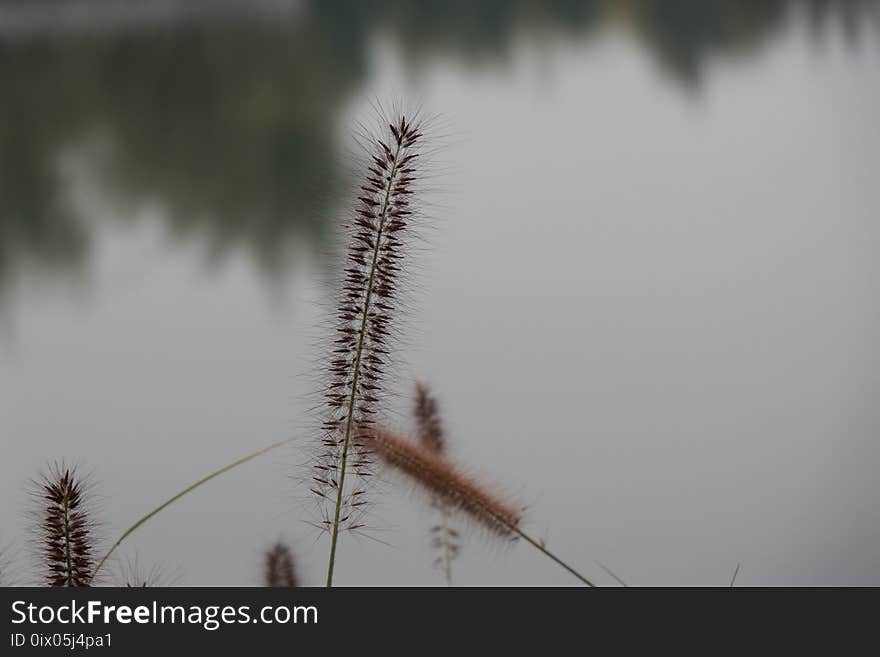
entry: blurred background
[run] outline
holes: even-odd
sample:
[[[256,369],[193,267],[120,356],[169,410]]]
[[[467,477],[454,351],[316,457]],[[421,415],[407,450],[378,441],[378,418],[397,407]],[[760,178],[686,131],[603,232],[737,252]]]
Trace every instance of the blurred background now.
[[[312,421],[309,412],[322,319],[332,291],[322,284],[348,201],[345,152],[356,121],[371,118],[371,103],[403,99],[441,117],[444,135],[427,249],[418,249],[419,269],[393,409],[405,429],[413,378],[429,381],[440,400],[453,454],[529,507],[528,528],[598,581],[611,584],[596,559],[633,584],[726,584],[740,562],[739,584],[880,584],[880,377],[879,245],[880,241],[880,2],[819,0],[684,0],[288,1],[0,0],[0,541],[26,567],[26,482],[48,461],[63,458],[95,473],[107,539],[187,483],[265,444],[293,435],[295,445],[240,467],[169,508],[124,544],[119,557],[174,572],[180,585],[258,585],[263,547],[280,537],[292,543],[305,584],[323,583],[327,542],[307,524],[297,483]],[[335,579],[349,585],[440,585],[427,533],[434,520],[425,503],[398,485],[383,492],[368,537],[344,536]],[[503,546],[469,536],[453,571],[456,584],[568,585],[577,583],[527,546]]]

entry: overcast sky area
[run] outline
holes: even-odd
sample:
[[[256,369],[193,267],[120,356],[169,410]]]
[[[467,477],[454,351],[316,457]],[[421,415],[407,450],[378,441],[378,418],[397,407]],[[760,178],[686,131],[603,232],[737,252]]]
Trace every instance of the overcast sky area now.
[[[613,584],[597,560],[634,585],[726,585],[739,562],[741,585],[880,585],[880,346],[880,224],[880,29],[866,25],[853,40],[836,21],[817,34],[797,13],[742,53],[708,53],[693,78],[672,70],[622,22],[606,21],[585,35],[515,30],[502,57],[465,56],[427,46],[415,62],[407,44],[380,29],[370,31],[350,89],[333,91],[332,143],[341,150],[355,121],[369,116],[374,99],[402,98],[443,119],[427,241],[412,252],[416,267],[389,415],[395,427],[406,431],[412,381],[430,382],[440,402],[453,458],[526,507],[527,528],[600,583]],[[174,218],[190,210],[210,217],[213,206],[191,200],[203,187],[184,178],[161,188],[162,172],[186,158],[169,146],[168,160],[149,170],[95,164],[134,143],[103,108],[85,130],[62,135],[50,150],[60,198],[90,237],[71,260],[26,256],[31,240],[0,248],[0,545],[9,545],[23,584],[32,581],[26,526],[27,483],[49,460],[66,459],[92,472],[107,540],[180,488],[245,453],[289,436],[295,443],[226,474],[167,509],[123,544],[119,559],[160,566],[177,585],[259,585],[262,550],[278,537],[291,543],[306,584],[323,584],[328,540],[309,526],[298,481],[309,442],[322,319],[327,310],[326,252],[339,218],[324,206],[328,234],[297,227],[280,257],[270,250],[275,238],[236,242],[249,228],[231,221],[226,233]],[[427,535],[435,519],[424,498],[394,477],[377,488],[367,536],[343,536],[335,580],[341,585],[442,585]],[[452,570],[459,585],[570,585],[578,582],[526,545],[503,545],[464,524],[464,547]],[[236,151],[218,146],[218,184],[211,187],[222,210],[250,203]],[[270,116],[280,91],[268,83],[247,100],[254,115]],[[169,133],[189,129],[158,106],[129,108],[128,112],[161,112]]]

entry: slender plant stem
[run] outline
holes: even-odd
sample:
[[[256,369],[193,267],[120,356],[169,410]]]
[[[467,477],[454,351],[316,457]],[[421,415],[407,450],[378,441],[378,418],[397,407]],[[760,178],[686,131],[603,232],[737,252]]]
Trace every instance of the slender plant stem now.
[[[738,562],[730,582],[730,587],[734,587],[739,571],[740,571],[741,563]]]
[[[239,459],[207,475],[191,485],[185,488],[142,517],[120,535],[100,560],[92,573],[92,577],[95,577],[105,562],[110,556],[125,539],[154,516],[173,503],[208,481],[253,459],[294,440],[290,438],[272,444]]]
[[[515,526],[508,525],[512,531],[516,533],[522,538],[577,578],[587,586],[594,587],[595,585],[589,580],[560,558],[553,553],[541,542],[537,541]]]
[[[628,584],[620,577],[604,564],[598,561],[596,561],[600,568],[605,572],[623,587],[628,587]]]
[[[451,560],[452,557],[449,542],[449,514],[448,510],[445,506],[441,508],[442,523],[441,521],[441,529],[443,537],[443,563],[445,579],[448,587],[453,587]]]
[[[446,582],[448,587],[452,587],[453,585],[451,566],[450,550],[448,546],[444,546],[444,567]]]
[[[451,559],[450,548],[448,544],[444,544],[444,569],[446,582],[448,587],[452,587],[453,585],[451,563]]]
[[[398,143],[392,163],[383,201],[382,209],[378,217],[378,226],[369,275],[353,367],[351,390],[343,440],[343,445],[338,474],[338,482],[334,516],[331,532],[331,538],[326,585],[328,588],[332,587],[336,551],[339,532],[340,516],[344,491],[344,483],[353,419],[354,408],[358,385],[367,324],[382,234],[389,203],[401,147]]]
[[[444,530],[446,534],[444,544],[445,576],[446,576],[447,586],[453,587],[452,568],[451,560],[452,560],[451,550],[449,542],[449,528],[448,524],[449,516],[447,510],[444,510]]]

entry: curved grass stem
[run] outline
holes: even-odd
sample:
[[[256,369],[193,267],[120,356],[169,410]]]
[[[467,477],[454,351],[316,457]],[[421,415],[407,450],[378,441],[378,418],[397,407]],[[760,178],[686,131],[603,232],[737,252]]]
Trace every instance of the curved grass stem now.
[[[272,444],[245,456],[205,476],[176,494],[142,517],[119,536],[97,564],[92,574],[93,579],[95,577],[105,562],[124,540],[153,517],[170,505],[210,480],[276,448],[291,442],[294,438],[290,438]]]
[[[584,584],[589,587],[596,586],[588,579],[548,549],[543,542],[535,540],[519,528],[514,525],[509,528],[526,541],[578,579]]]

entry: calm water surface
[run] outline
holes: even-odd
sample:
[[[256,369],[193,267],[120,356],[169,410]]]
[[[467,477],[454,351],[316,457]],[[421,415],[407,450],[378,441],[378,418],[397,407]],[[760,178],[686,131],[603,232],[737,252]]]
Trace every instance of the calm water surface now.
[[[327,545],[306,523],[297,486],[308,433],[314,366],[328,290],[324,287],[346,176],[336,164],[352,125],[377,98],[411,98],[442,117],[444,138],[428,249],[421,248],[393,418],[405,428],[409,387],[416,376],[435,386],[455,455],[529,507],[529,528],[600,581],[610,583],[596,559],[636,585],[726,583],[738,561],[742,584],[880,584],[880,445],[880,300],[880,185],[880,32],[869,2],[847,12],[817,3],[765,3],[760,10],[721,11],[739,3],[712,3],[685,21],[670,3],[486,3],[484,12],[428,3],[410,13],[378,1],[366,9],[325,10],[308,4],[263,23],[171,16],[49,29],[36,16],[0,26],[0,327],[0,539],[26,565],[25,483],[47,460],[66,458],[94,472],[108,539],[181,486],[261,445],[294,435],[295,445],[235,470],[170,508],[126,542],[121,557],[162,566],[178,584],[258,584],[262,548],[281,536],[293,543],[306,583],[322,583]],[[344,537],[336,578],[343,584],[440,584],[426,533],[433,519],[407,489],[394,485],[382,496],[368,537]],[[460,584],[572,584],[570,578],[524,546],[504,547],[475,536],[468,539],[454,574]]]

